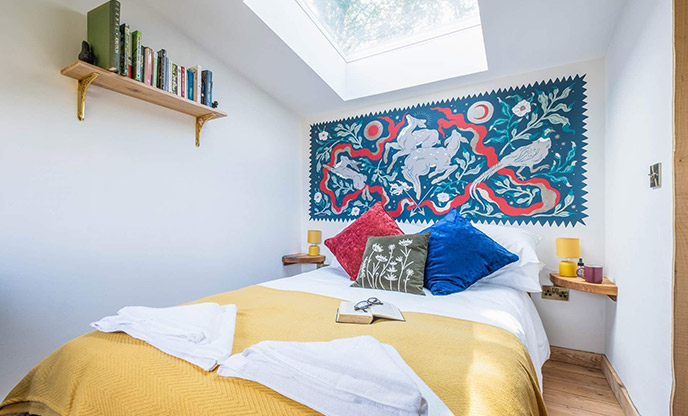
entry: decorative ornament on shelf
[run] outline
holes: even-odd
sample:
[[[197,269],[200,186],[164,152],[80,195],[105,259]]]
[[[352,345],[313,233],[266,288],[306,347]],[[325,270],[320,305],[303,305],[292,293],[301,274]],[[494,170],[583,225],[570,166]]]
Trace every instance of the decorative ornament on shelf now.
[[[212,104],[212,108],[218,108],[219,104],[218,101],[213,101]]]
[[[565,258],[559,264],[559,273],[561,276],[572,277],[577,277],[577,263],[570,259],[580,258],[580,243],[578,238],[556,238],[556,256],[560,258]]]
[[[308,230],[308,234],[307,241],[310,245],[308,251],[308,256],[319,256],[319,246],[317,245],[321,243],[321,230]]]
[[[582,258],[579,258],[577,265],[576,273],[577,277],[582,278],[582,280],[585,276],[585,265]]]
[[[90,64],[94,64],[94,55],[90,46],[88,42],[86,41],[82,41],[82,44],[81,51],[78,56],[79,60]]]

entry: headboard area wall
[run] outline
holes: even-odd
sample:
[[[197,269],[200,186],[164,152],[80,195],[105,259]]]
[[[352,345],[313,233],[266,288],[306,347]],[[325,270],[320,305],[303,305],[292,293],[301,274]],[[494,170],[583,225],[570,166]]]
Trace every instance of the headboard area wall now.
[[[544,70],[401,101],[354,107],[349,111],[311,116],[302,121],[302,165],[304,181],[302,209],[304,248],[306,229],[322,229],[323,240],[333,236],[376,202],[381,200],[405,232],[417,232],[455,208],[473,222],[488,222],[528,228],[542,237],[538,255],[547,265],[541,276],[541,284],[549,284],[547,271],[555,269],[554,240],[558,237],[580,237],[582,254],[588,263],[604,264],[604,135],[605,117],[604,62],[600,60]],[[572,292],[570,302],[544,301],[537,294],[533,296],[553,345],[599,352],[604,352],[604,296]],[[325,255],[332,255],[323,247]]]

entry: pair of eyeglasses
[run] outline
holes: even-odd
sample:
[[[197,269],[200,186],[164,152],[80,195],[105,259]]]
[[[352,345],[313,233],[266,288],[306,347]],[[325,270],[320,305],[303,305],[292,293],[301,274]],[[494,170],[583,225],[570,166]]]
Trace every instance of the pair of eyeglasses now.
[[[366,300],[361,301],[355,304],[354,306],[354,310],[358,311],[359,310],[365,311],[371,307],[373,305],[383,305],[383,302],[379,300],[379,299],[375,297],[371,297]]]

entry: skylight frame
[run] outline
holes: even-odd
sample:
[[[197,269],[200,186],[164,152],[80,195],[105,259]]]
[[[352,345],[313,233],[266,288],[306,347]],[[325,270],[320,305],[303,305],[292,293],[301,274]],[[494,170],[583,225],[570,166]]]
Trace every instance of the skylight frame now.
[[[243,0],[244,4],[255,14],[344,101],[348,101],[483,72],[489,70],[482,24],[399,48],[351,62],[346,61],[300,5],[295,1],[253,0]],[[472,14],[479,15],[479,8]]]
[[[432,30],[404,36],[392,41],[388,41],[378,46],[365,48],[360,51],[349,53],[347,54],[333,37],[331,32],[321,21],[310,7],[302,0],[294,0],[296,3],[318,29],[329,43],[333,47],[346,63],[350,63],[420,43],[462,31],[481,26],[482,22],[480,17],[478,0],[476,0],[477,14],[473,16],[466,16],[447,24],[439,25]]]

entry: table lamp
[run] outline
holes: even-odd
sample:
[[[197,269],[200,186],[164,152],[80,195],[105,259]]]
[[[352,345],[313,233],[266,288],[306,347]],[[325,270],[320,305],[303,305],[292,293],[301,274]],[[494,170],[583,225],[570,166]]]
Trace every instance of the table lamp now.
[[[319,256],[319,248],[318,244],[320,244],[321,240],[321,230],[308,230],[308,234],[307,241],[310,245],[308,251],[308,256]]]
[[[556,238],[556,256],[560,258],[564,258],[568,260],[562,260],[559,264],[559,273],[561,276],[572,277],[576,277],[577,264],[576,261],[571,261],[571,259],[575,259],[580,257],[580,244],[578,238]]]

